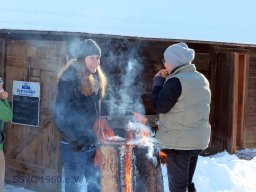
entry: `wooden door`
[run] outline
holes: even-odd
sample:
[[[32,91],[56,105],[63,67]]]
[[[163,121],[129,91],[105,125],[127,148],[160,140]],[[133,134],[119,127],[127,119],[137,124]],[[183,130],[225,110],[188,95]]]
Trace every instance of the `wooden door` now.
[[[6,172],[6,181],[10,183],[28,188],[37,191],[49,191],[55,192],[60,190],[61,182],[60,146],[60,138],[58,132],[54,129],[52,117],[52,111],[55,100],[56,92],[56,73],[65,61],[65,42],[39,41],[7,41],[6,45],[7,49],[6,54],[6,88],[9,93],[9,100],[11,103],[13,80],[37,82],[40,82],[40,125],[37,127],[8,123],[5,129],[6,138],[5,142]]]
[[[246,74],[248,61],[246,65],[246,59],[242,60],[243,57],[246,58],[246,54],[232,53],[220,53],[216,55],[215,77],[213,98],[215,108],[214,111],[214,119],[212,125],[212,143],[213,151],[217,152],[225,150],[233,154],[237,148],[242,142],[244,123],[244,112],[246,96],[246,88],[247,76]]]

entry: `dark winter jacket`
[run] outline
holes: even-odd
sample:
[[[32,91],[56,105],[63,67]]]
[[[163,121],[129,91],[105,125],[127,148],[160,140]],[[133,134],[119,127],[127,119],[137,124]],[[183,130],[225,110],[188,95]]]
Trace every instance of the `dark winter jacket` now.
[[[59,81],[58,86],[58,91],[55,105],[54,114],[55,124],[62,136],[62,140],[67,142],[72,145],[76,148],[90,147],[91,145],[95,145],[97,141],[97,137],[93,131],[93,126],[97,118],[99,97],[99,93],[95,93],[91,96],[84,96],[81,92],[81,86],[80,81],[78,78],[76,69],[71,65],[62,75]]]
[[[160,113],[165,113],[167,112],[174,106],[181,94],[182,89],[181,84],[178,78],[174,77],[170,79],[164,84],[165,78],[158,76],[159,77],[155,77],[153,82],[152,99],[155,112],[159,114]],[[166,87],[163,90],[163,85]]]

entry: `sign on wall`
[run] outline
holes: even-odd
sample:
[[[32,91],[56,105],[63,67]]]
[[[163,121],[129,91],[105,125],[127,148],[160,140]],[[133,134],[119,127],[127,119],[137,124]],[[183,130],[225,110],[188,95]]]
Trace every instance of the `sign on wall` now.
[[[40,100],[40,84],[37,82],[14,81],[13,81],[13,95],[12,100],[13,116],[12,123],[27,125],[32,126],[39,126],[39,120]]]

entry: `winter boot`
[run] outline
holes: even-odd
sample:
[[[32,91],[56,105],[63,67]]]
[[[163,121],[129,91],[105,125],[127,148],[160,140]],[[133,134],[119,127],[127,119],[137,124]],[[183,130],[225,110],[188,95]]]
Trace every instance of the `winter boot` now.
[[[188,192],[197,192],[196,188],[195,187],[194,183],[192,183],[188,185]]]

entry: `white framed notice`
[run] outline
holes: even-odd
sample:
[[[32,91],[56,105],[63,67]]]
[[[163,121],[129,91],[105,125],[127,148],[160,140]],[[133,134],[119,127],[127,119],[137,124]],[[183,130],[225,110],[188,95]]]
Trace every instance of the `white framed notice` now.
[[[26,125],[39,127],[40,97],[40,82],[36,82],[16,81],[14,79],[13,83],[12,98],[12,102],[13,116],[12,123]]]

